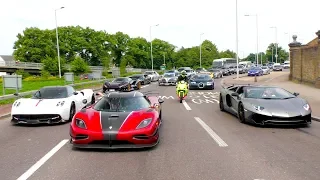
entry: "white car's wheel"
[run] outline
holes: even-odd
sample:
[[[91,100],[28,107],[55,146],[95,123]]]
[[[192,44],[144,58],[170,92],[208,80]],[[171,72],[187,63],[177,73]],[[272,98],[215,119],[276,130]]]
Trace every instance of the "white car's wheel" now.
[[[95,97],[93,93],[91,100],[91,104],[94,104],[96,100],[95,101]]]
[[[70,109],[69,117],[69,121],[72,121],[74,114],[75,116],[76,111],[76,107],[74,102],[72,102]]]

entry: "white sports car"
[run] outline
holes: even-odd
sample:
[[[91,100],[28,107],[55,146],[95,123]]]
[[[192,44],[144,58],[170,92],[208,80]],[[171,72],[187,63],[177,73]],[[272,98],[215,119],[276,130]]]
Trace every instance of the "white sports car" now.
[[[94,93],[92,89],[85,89],[80,91],[76,91],[72,86],[49,86],[42,88],[38,91],[30,98],[21,98],[15,101],[12,106],[11,115],[11,122],[14,124],[51,124],[64,122],[71,121],[75,113],[81,110],[86,105],[95,103],[95,98]]]

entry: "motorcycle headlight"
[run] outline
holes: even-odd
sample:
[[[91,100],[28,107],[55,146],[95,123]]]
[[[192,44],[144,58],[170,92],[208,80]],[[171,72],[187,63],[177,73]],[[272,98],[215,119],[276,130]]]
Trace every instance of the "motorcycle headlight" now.
[[[81,119],[77,118],[75,120],[76,126],[83,129],[87,129],[85,122]]]
[[[63,106],[65,102],[66,101],[61,101],[57,103],[56,106]]]
[[[311,109],[309,105],[310,104],[306,104],[302,107],[307,111],[309,111]]]
[[[255,109],[255,110],[260,111],[264,110],[265,108],[261,106],[253,105]]]
[[[136,128],[137,129],[145,128],[146,127],[151,123],[152,119],[153,118],[149,118],[147,119],[146,119],[142,121],[141,122]]]

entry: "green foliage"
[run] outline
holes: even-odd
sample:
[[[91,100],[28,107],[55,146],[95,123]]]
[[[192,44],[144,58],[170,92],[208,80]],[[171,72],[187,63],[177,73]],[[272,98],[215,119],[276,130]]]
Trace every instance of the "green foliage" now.
[[[14,72],[18,75],[22,75],[23,80],[24,79],[30,77],[28,76],[32,76],[27,72],[26,73],[23,69],[19,69]]]
[[[42,70],[45,71],[49,72],[54,75],[58,75],[59,73],[59,67],[58,58],[53,58],[49,56],[45,56],[42,61],[43,65]],[[65,64],[66,66],[65,62],[66,62],[64,58],[60,58],[61,73],[63,74],[67,69],[66,70]]]
[[[50,72],[43,69],[41,71],[41,77],[44,77],[42,78],[47,79],[51,76]]]
[[[150,43],[145,38],[139,37],[131,38],[127,34],[120,32],[113,34],[109,34],[103,31],[97,31],[88,27],[73,26],[59,27],[59,46],[61,59],[62,75],[67,69],[65,64],[73,64],[71,70],[77,73],[88,72],[83,62],[90,66],[104,66],[104,71],[108,70],[111,64],[121,68],[121,73],[125,73],[125,67],[129,65],[135,68],[151,69],[152,64],[151,62]],[[49,72],[53,75],[58,75],[58,68],[56,42],[55,29],[50,29],[42,30],[38,28],[31,27],[26,29],[17,35],[17,40],[14,44],[14,58],[23,62],[40,62],[44,63],[43,70]],[[161,65],[166,64],[167,70],[176,67],[185,66],[196,67],[200,66],[200,47],[198,46],[187,48],[182,47],[180,50],[176,51],[176,47],[168,42],[155,38],[152,42],[152,50],[154,65],[154,69],[159,69]],[[204,40],[201,47],[202,53],[202,60],[201,65],[204,67],[211,67],[213,59],[225,57],[235,57],[235,53],[229,50],[219,52],[216,45],[208,40]],[[79,55],[83,60],[81,65],[73,63]]]
[[[71,71],[75,73],[76,75],[80,75],[80,74],[89,72],[90,70],[90,69],[87,63],[79,56],[78,56],[72,61],[71,66]]]
[[[276,49],[275,44],[271,43],[268,47],[266,51],[266,58],[270,63],[272,60],[272,48],[273,50],[273,62],[276,62],[276,58],[275,57],[276,53]],[[287,60],[288,60],[289,54],[289,53],[284,50],[281,46],[278,46],[277,49],[278,59],[278,63],[282,63]]]
[[[260,64],[261,62],[261,57],[262,59],[262,63],[275,62],[276,62],[276,58],[275,57],[276,53],[276,49],[275,44],[271,43],[268,47],[265,53],[264,52],[260,52],[258,57],[259,61],[258,63]],[[289,53],[284,50],[281,46],[278,46],[277,50],[278,58],[278,63],[282,63],[287,60],[288,60],[289,54]],[[250,61],[254,63],[256,63],[256,53],[251,53],[243,60],[248,61]],[[273,54],[273,56],[271,55]],[[273,53],[272,52],[273,50]]]

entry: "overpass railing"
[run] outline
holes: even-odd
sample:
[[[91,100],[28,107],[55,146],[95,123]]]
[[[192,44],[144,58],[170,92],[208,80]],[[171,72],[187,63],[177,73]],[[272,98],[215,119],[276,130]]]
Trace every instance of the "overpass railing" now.
[[[2,62],[4,61],[0,62],[0,67],[15,67],[20,68],[18,67],[25,68],[30,68],[41,69],[43,65],[42,63],[38,63],[24,62],[17,62],[13,61],[9,62]],[[149,70],[151,69],[130,68],[126,68],[127,72],[142,72],[142,73]],[[102,66],[89,66],[89,68],[93,71],[101,71],[105,68]],[[119,68],[117,67],[115,68],[111,68],[110,71],[117,70],[119,70]],[[72,67],[70,65],[66,65],[66,68],[69,69]]]

